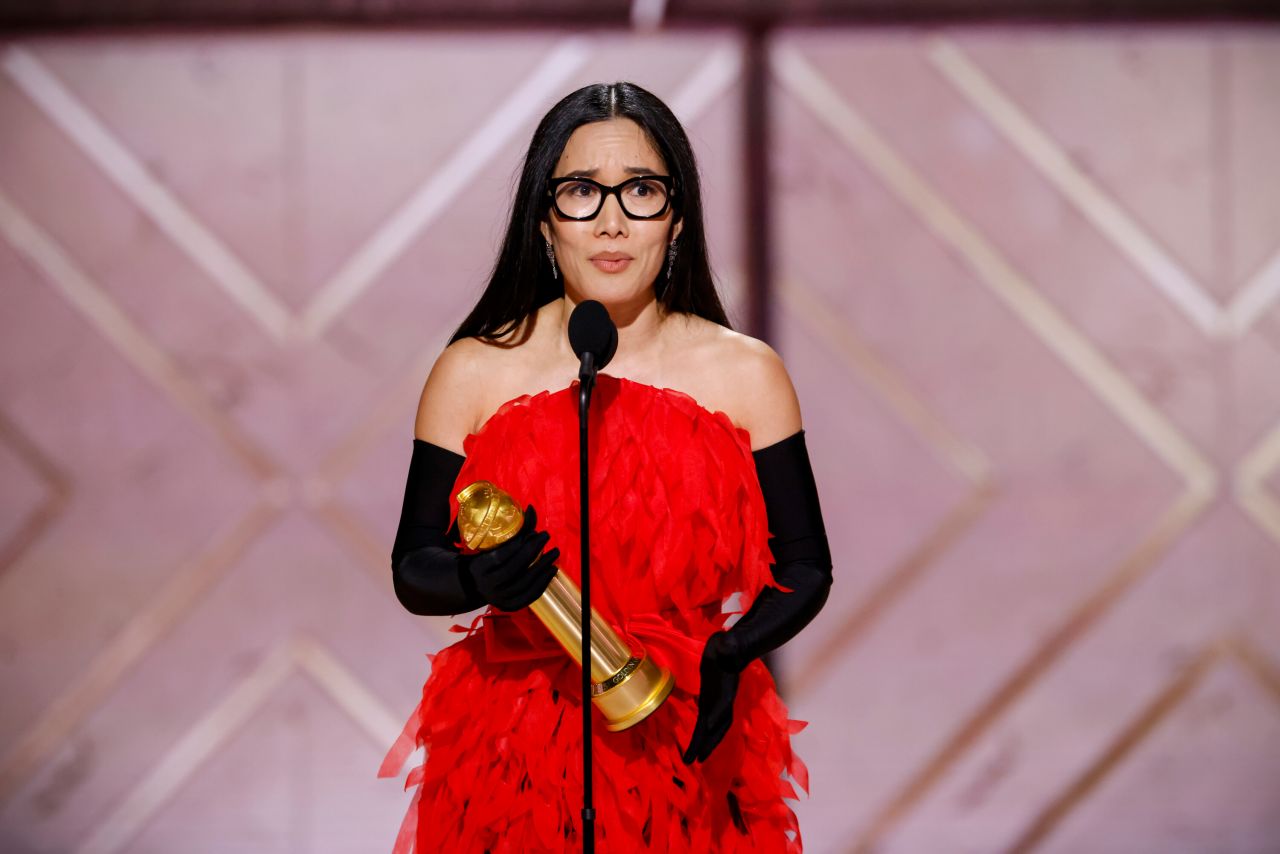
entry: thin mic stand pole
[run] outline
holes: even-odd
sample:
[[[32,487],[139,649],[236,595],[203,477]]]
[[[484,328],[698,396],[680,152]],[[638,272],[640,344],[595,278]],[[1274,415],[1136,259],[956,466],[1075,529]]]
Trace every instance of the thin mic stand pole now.
[[[581,620],[583,773],[584,790],[583,817],[583,854],[595,854],[595,811],[593,807],[592,763],[591,672],[590,620],[589,525],[588,428],[589,405],[596,374],[593,352],[583,353],[579,377],[580,499],[581,526],[580,530]]]

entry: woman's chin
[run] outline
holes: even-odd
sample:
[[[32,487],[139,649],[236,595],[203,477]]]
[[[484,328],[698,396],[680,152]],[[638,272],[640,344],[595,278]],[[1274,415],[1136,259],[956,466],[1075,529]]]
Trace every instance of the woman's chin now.
[[[566,287],[566,293],[577,302],[594,300],[603,304],[608,308],[623,307],[650,302],[656,298],[653,287],[640,286],[634,281],[624,283],[615,277],[585,282],[581,287]]]

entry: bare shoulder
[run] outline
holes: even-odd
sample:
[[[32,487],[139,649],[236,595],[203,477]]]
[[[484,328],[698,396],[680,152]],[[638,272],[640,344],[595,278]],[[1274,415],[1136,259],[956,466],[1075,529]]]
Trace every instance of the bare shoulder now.
[[[461,454],[463,441],[473,427],[482,403],[476,390],[481,386],[476,380],[484,375],[486,363],[492,358],[491,348],[475,338],[463,338],[449,345],[436,360],[426,380],[419,402],[415,423],[415,437]]]
[[[540,375],[547,334],[536,335],[538,313],[517,324],[506,333],[492,339],[469,337],[452,342],[438,357],[427,378],[419,404],[415,425],[415,436],[461,454],[464,439],[479,428],[483,421],[502,403],[538,385],[543,379]]]
[[[781,358],[775,350],[762,340],[706,321],[709,326],[698,337],[702,340],[700,366],[704,373],[722,378],[715,385],[716,408],[722,409],[739,425],[750,433],[753,451],[765,447],[796,433],[802,428],[800,406],[792,381]]]

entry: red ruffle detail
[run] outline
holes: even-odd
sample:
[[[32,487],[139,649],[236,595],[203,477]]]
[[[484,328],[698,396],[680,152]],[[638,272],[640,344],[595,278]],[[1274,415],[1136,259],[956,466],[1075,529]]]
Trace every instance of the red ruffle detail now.
[[[746,433],[721,412],[711,413],[687,395],[601,374],[592,404],[592,604],[629,642],[672,670],[677,685],[670,698],[645,721],[623,732],[609,733],[597,712],[593,743],[597,843],[606,851],[801,852],[798,821],[783,798],[797,798],[792,782],[808,792],[807,768],[790,747],[790,736],[806,724],[789,718],[768,670],[757,660],[743,672],[731,729],[706,763],[686,767],[680,756],[696,721],[699,659],[707,636],[725,624],[722,602],[741,591],[744,610],[771,578],[765,512]],[[385,758],[379,776],[396,776],[416,746],[427,749],[424,764],[412,770],[404,787],[417,787],[394,852],[562,852],[580,846],[581,770],[581,672],[528,610],[514,613],[488,611],[464,630],[467,636],[433,656],[420,704]],[[561,391],[526,395],[504,404],[464,445],[466,459],[455,486],[488,479],[538,510],[539,524],[561,550],[560,569],[579,581],[576,383]],[[738,830],[733,813],[734,800],[748,833]]]

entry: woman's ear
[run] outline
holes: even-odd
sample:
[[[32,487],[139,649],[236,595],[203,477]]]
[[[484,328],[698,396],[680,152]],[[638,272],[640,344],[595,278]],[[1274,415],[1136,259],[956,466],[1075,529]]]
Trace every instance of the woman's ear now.
[[[683,227],[683,219],[681,218],[674,223],[672,231],[671,241],[675,241],[678,237]]]
[[[549,222],[545,219],[542,219],[539,224],[540,231],[547,242],[551,242],[551,230]]]

